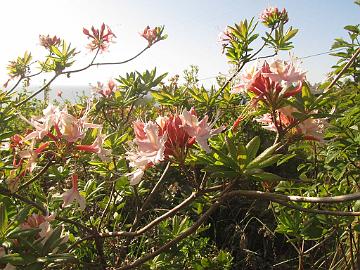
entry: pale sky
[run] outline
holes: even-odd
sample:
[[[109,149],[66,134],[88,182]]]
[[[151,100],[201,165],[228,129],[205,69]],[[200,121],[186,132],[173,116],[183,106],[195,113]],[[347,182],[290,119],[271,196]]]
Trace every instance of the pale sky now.
[[[28,50],[32,52],[34,59],[45,56],[46,51],[38,45],[38,34],[57,35],[69,42],[81,51],[77,67],[85,65],[92,55],[85,47],[88,41],[82,33],[82,27],[88,28],[93,25],[98,28],[102,22],[108,25],[117,36],[116,43],[110,45],[109,52],[102,54],[98,61],[114,61],[127,59],[145,47],[147,43],[139,34],[146,26],[166,25],[165,32],[169,35],[168,39],[157,44],[133,62],[120,66],[94,67],[82,73],[72,75],[71,79],[65,78],[58,79],[55,85],[83,85],[94,84],[98,81],[104,81],[135,70],[142,71],[156,67],[159,72],[168,72],[172,75],[180,74],[191,65],[198,65],[200,69],[199,76],[203,83],[208,85],[215,80],[205,79],[222,73],[227,75],[229,67],[225,56],[221,54],[221,47],[217,42],[218,33],[227,26],[246,18],[257,17],[260,12],[269,5],[287,9],[290,20],[288,24],[300,29],[294,41],[295,48],[292,53],[300,57],[328,51],[335,37],[346,37],[344,25],[360,23],[360,8],[350,0],[339,1],[333,0],[266,1],[194,0],[171,1],[167,0],[130,0],[126,1],[104,0],[100,1],[96,0],[82,1],[68,0],[54,1],[48,0],[29,1],[27,0],[0,1],[2,33],[0,68],[0,84],[7,80],[6,69],[7,63]],[[336,58],[327,55],[303,59],[303,68],[308,70],[307,78],[312,82],[322,81]],[[33,84],[38,84],[46,77],[41,77]],[[264,27],[260,25],[259,30],[264,31]]]

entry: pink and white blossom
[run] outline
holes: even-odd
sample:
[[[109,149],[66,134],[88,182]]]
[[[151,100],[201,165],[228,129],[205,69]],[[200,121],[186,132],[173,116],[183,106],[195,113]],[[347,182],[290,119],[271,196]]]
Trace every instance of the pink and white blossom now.
[[[286,62],[288,61],[273,60],[270,65],[265,61],[259,69],[255,63],[240,76],[241,82],[230,92],[235,93],[240,93],[245,90],[249,92],[253,99],[254,105],[261,101],[266,105],[275,108],[279,105],[279,101],[295,95],[301,91],[303,82],[305,79],[305,72],[299,69],[298,65],[293,61]]]
[[[111,31],[110,27],[106,25],[103,23],[100,28],[101,29],[95,29],[93,25],[91,28],[91,31],[87,30],[89,29],[83,28],[83,32],[91,41],[87,46],[91,51],[98,50],[100,51],[100,53],[107,51],[109,46],[112,41],[113,43],[113,38],[116,38],[115,34]]]
[[[236,85],[230,92],[234,94],[243,92],[251,86],[251,84],[253,84],[255,79],[260,75],[261,70],[262,69],[258,67],[258,62],[256,61],[252,66],[244,71],[240,76],[240,84]]]
[[[104,97],[108,98],[113,94],[116,89],[116,85],[114,81],[113,80],[109,80],[107,84],[104,87],[104,84],[100,82],[97,82],[97,86],[93,87],[93,88],[96,92],[96,93],[100,94]]]
[[[276,7],[267,7],[259,16],[259,18],[262,23],[271,28],[275,27],[277,25],[282,22],[283,23],[289,22],[288,21],[288,14],[285,8],[281,11]]]
[[[199,145],[208,153],[212,151],[211,150],[208,144],[208,139],[217,134],[221,133],[226,127],[221,127],[216,129],[212,129],[215,123],[209,124],[207,115],[200,121],[199,121],[194,108],[191,108],[191,111],[183,110],[181,117],[182,121],[182,125],[189,136],[194,138]]]
[[[71,204],[75,201],[77,201],[79,204],[81,210],[84,210],[86,205],[85,199],[84,197],[80,195],[78,188],[78,177],[75,173],[72,177],[72,188],[66,191],[61,195],[63,199],[63,203],[62,206],[65,207]]]
[[[326,119],[315,119],[310,117],[306,119],[301,121],[296,119],[293,114],[294,112],[298,112],[295,108],[290,106],[286,106],[281,108],[276,111],[276,123],[274,123],[273,117],[268,113],[263,115],[255,120],[263,125],[262,127],[266,129],[271,131],[278,132],[278,129],[283,130],[289,129],[290,134],[302,136],[303,139],[308,140],[312,140],[322,142],[324,141],[323,136],[324,130],[327,125]]]
[[[148,46],[150,47],[158,38],[158,28],[156,27],[152,29],[148,26],[147,26],[140,35],[145,38],[148,42]]]
[[[76,149],[83,151],[89,152],[96,153],[103,162],[109,161],[111,153],[111,150],[107,149],[106,150],[103,146],[104,141],[106,138],[106,136],[100,133],[99,133],[93,143],[94,144],[88,145],[76,145]]]
[[[297,60],[293,59],[290,61],[285,61],[277,59],[272,61],[269,65],[271,73],[263,73],[263,75],[269,78],[273,81],[275,81],[281,83],[286,87],[288,87],[293,83],[298,83],[304,81],[306,77],[306,75],[305,77],[306,71],[304,71],[299,68],[299,64],[295,62]]]
[[[126,158],[129,162],[130,167],[135,168],[134,171],[128,174],[131,185],[135,185],[139,183],[144,173],[144,170],[149,166],[157,164],[164,159],[165,143],[167,139],[167,135],[165,134],[159,135],[159,126],[155,123],[151,121],[144,123],[140,121],[136,121],[134,124],[135,136],[133,150],[126,152]]]
[[[27,161],[27,169],[28,167],[30,174],[33,171],[36,165],[37,161],[38,155],[42,152],[48,147],[49,143],[47,142],[42,144],[36,149],[34,149],[35,143],[35,139],[33,139],[28,149],[22,150],[18,152],[18,156],[19,155],[21,159],[26,159]]]
[[[43,139],[44,136],[48,134],[53,126],[57,121],[58,116],[60,111],[59,108],[51,104],[49,104],[43,111],[43,117],[39,117],[31,118],[30,121],[21,115],[19,116],[27,123],[35,128],[35,130],[26,136],[23,140],[23,141],[27,141],[35,138],[38,139]]]

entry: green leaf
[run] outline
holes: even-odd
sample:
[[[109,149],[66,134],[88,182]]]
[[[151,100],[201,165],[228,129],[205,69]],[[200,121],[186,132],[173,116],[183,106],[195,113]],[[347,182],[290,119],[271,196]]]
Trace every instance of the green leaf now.
[[[276,163],[282,156],[282,154],[276,154],[263,161],[259,163],[257,167],[260,168],[264,168],[272,165]]]
[[[248,157],[248,161],[249,161],[253,160],[256,156],[257,153],[260,146],[260,138],[261,137],[257,136],[250,140],[246,146],[247,153]]]
[[[1,134],[0,135],[0,141],[4,140],[5,139],[9,138],[15,134],[17,132],[13,131],[8,131],[10,132],[5,132]]]
[[[287,32],[284,38],[285,41],[287,41],[294,37],[296,35],[298,31],[298,29],[292,29],[290,26],[290,28]]]
[[[35,260],[34,256],[28,255],[22,255],[18,253],[14,253],[12,254],[7,254],[0,258],[0,264],[5,264],[9,263],[15,266],[19,266],[34,262],[35,262]]]
[[[59,49],[55,46],[51,46],[50,48],[51,52],[55,54],[56,55],[61,58],[62,56],[63,58],[63,56]]]
[[[1,202],[0,205],[0,229],[1,233],[4,233],[6,231],[8,223],[8,219],[7,210],[5,204]]]
[[[44,244],[42,251],[42,254],[46,255],[47,254],[51,252],[59,243],[59,239],[61,243],[61,238],[60,238],[62,230],[63,229],[62,226],[58,226],[52,233],[49,238],[48,238]]]
[[[313,96],[309,87],[307,83],[305,82],[304,81],[302,88],[302,98],[304,102],[305,107],[308,108],[309,104],[310,105],[313,98]]]
[[[31,228],[29,229],[24,229],[20,230],[16,229],[16,230],[11,232],[8,236],[9,239],[14,239],[23,238],[33,237],[38,234],[41,230],[42,229],[36,228]]]
[[[257,173],[251,175],[254,177],[262,179],[260,180],[269,181],[281,181],[283,178],[275,174],[267,172],[261,172],[263,173]]]
[[[278,147],[279,145],[279,143],[276,144],[268,148],[253,160],[248,164],[247,169],[254,168],[256,168],[259,164],[260,163],[264,161],[270,157]]]

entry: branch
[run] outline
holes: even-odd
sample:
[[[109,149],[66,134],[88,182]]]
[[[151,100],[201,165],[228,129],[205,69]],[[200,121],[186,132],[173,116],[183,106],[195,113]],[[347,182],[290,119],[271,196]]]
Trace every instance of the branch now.
[[[124,64],[133,60],[142,54],[148,49],[151,47],[149,46],[145,47],[144,49],[134,56],[126,60],[117,62],[106,62],[94,63],[93,65],[99,66],[104,65],[117,65]]]
[[[272,200],[275,202],[284,206],[297,210],[304,212],[308,212],[310,213],[327,215],[338,216],[360,216],[360,212],[352,212],[340,211],[326,210],[322,210],[316,209],[306,208],[296,205],[292,204],[279,200]]]
[[[262,199],[267,199],[273,201],[295,202],[319,203],[338,203],[352,201],[360,199],[360,192],[356,192],[351,194],[335,196],[331,197],[305,197],[301,196],[285,195],[267,192],[248,190],[236,190],[226,194],[227,197],[237,196],[250,197]]]
[[[175,245],[183,239],[192,234],[196,232],[196,231],[207,219],[222,203],[223,199],[224,199],[227,192],[235,185],[237,181],[234,181],[223,191],[219,197],[199,219],[190,227],[185,231],[159,248],[153,252],[148,254],[132,263],[119,268],[117,270],[122,270],[131,269],[136,267],[150,260]]]
[[[118,65],[123,64],[129,62],[133,60],[142,54],[148,49],[151,47],[149,46],[148,46],[134,56],[126,60],[117,62],[106,62],[94,63],[94,61],[97,55],[98,55],[98,50],[96,53],[93,59],[90,64],[82,68],[75,70],[68,71],[57,73],[54,76],[50,81],[34,93],[24,100],[16,104],[15,107],[19,107],[20,106],[34,97],[46,89],[57,77],[61,75],[65,75],[69,76],[70,74],[83,71],[93,66],[108,65]],[[155,44],[156,42],[152,43]]]
[[[45,215],[47,214],[47,212],[46,208],[39,204],[27,198],[15,193],[12,193],[11,191],[4,188],[0,188],[0,194],[8,197],[17,199],[29,205],[30,205],[39,210]]]
[[[40,93],[46,89],[60,74],[56,73],[58,74],[55,74],[53,78],[47,83],[42,87],[34,93],[22,101],[18,102],[20,103],[15,104],[15,107],[18,107],[22,105]]]
[[[176,237],[159,248],[155,251],[151,253],[146,254],[146,255],[130,264],[124,266],[116,269],[121,270],[132,269],[150,260],[175,245],[182,240],[188,236],[194,233],[207,219],[221,204],[220,200],[219,200],[213,204],[212,205],[191,227]]]
[[[158,181],[153,188],[149,195],[146,199],[141,208],[140,211],[143,212],[146,208],[157,191],[160,186],[160,184],[163,180],[169,168],[171,163],[169,162],[168,162],[161,176]]]
[[[42,175],[46,172],[49,167],[53,164],[52,161],[54,160],[50,160],[42,169],[38,174],[33,177],[28,181],[21,185],[18,189],[19,190],[20,190],[31,184],[35,181]]]
[[[360,53],[360,48],[358,48],[356,52],[353,55],[349,61],[337,75],[324,91],[324,93],[325,93],[330,90],[331,86],[332,88],[344,73],[353,63],[356,59],[357,57]]]

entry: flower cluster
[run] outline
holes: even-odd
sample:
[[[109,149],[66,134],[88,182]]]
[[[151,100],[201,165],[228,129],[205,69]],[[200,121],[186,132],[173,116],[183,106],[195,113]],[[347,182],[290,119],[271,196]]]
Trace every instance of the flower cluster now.
[[[275,7],[267,7],[259,16],[259,18],[262,23],[268,27],[271,28],[275,27],[276,25],[280,23],[284,23],[288,22],[288,14],[285,8],[281,11],[279,11],[279,9]]]
[[[93,89],[96,93],[101,94],[103,97],[108,98],[113,94],[116,89],[117,88],[115,83],[113,80],[109,80],[107,84],[105,86],[103,83],[99,82],[97,82],[97,84]]]
[[[103,23],[100,29],[95,29],[93,25],[91,28],[91,33],[88,29],[84,28],[83,27],[83,32],[91,41],[88,45],[88,47],[91,51],[98,50],[101,52],[105,52],[108,48],[110,43],[112,42],[113,38],[116,38],[115,34],[113,33],[109,27]]]
[[[51,46],[56,46],[60,44],[61,40],[56,35],[52,37],[51,37],[48,35],[39,35],[40,45],[47,49],[50,49]]]
[[[44,242],[49,238],[53,231],[51,227],[50,222],[54,220],[56,216],[52,215],[48,216],[39,215],[34,213],[28,217],[26,221],[19,225],[23,229],[25,229],[38,228],[42,230],[38,233],[38,237],[43,239],[42,241]]]
[[[37,240],[41,240],[41,243],[44,244],[53,233],[54,231],[51,226],[50,222],[54,221],[55,219],[55,214],[50,215],[46,215],[46,216],[33,213],[32,215],[28,216],[28,217],[24,222],[20,224],[21,229],[25,230],[28,229],[40,229],[40,230],[36,236]],[[60,237],[61,241],[60,244],[66,243],[69,239],[69,235],[65,233],[64,232],[64,228],[62,228],[62,231],[59,237]],[[56,253],[57,247],[52,251]]]
[[[43,110],[43,117],[35,117],[28,120],[24,117],[20,115],[21,118],[35,129],[23,138],[23,139],[18,135],[12,139],[12,147],[20,158],[18,162],[14,157],[14,166],[20,166],[24,160],[27,160],[27,168],[31,173],[35,167],[39,155],[50,146],[51,143],[59,147],[63,143],[67,146],[74,146],[75,149],[97,154],[102,161],[107,161],[111,151],[103,148],[103,144],[105,137],[101,132],[103,126],[93,123],[89,123],[87,119],[90,108],[89,106],[83,115],[80,119],[68,113],[67,108],[61,110],[57,107],[51,104],[47,108]],[[97,137],[91,145],[74,144],[85,137],[86,131],[91,128],[99,130]],[[41,141],[38,147],[35,147],[37,141]],[[49,140],[44,141],[45,137]]]
[[[156,27],[151,29],[149,26],[147,26],[140,35],[145,38],[148,42],[148,46],[150,47],[151,46],[161,38],[161,31],[160,27]]]
[[[127,159],[131,162],[128,164],[136,170],[128,174],[130,182],[130,184],[134,185],[139,183],[144,173],[147,168],[159,163],[165,159],[172,157],[179,162],[183,162],[186,156],[187,150],[195,141],[207,152],[210,152],[210,148],[207,142],[208,139],[224,130],[224,126],[213,130],[214,123],[209,124],[207,115],[200,122],[193,107],[190,111],[184,110],[181,115],[175,114],[168,117],[158,117],[155,122],[150,121],[146,123],[139,121],[134,121],[134,126],[135,138],[133,142],[134,146],[131,151],[127,151]]]
[[[224,31],[219,33],[218,37],[218,41],[221,45],[223,49],[222,53],[224,53],[225,49],[229,44],[233,38],[231,31],[232,30],[228,27],[226,27]]]
[[[239,93],[243,91],[248,91],[254,99],[255,104],[260,101],[273,108],[277,108],[278,104],[281,99],[293,96],[302,90],[302,83],[305,79],[305,72],[301,70],[295,60],[289,60],[291,61],[273,60],[269,65],[265,60],[261,67],[258,67],[258,63],[256,63],[242,74],[241,75],[241,81],[232,91],[232,93]]]
[[[324,119],[318,119],[308,118],[304,120],[298,120],[294,117],[293,113],[299,112],[295,108],[290,106],[286,106],[281,108],[276,111],[276,117],[275,122],[272,115],[268,113],[263,115],[255,120],[263,125],[265,129],[276,132],[287,130],[291,135],[296,136],[301,136],[305,140],[311,140],[320,142],[324,142],[323,135],[324,129],[327,123]]]

